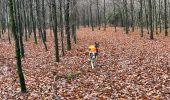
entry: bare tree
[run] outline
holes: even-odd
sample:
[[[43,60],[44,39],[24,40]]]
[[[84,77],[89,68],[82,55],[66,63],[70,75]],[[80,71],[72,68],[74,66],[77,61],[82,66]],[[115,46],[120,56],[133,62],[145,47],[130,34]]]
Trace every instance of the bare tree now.
[[[66,26],[65,24],[66,29],[67,39],[67,49],[70,50],[71,50],[71,45],[70,32],[70,16],[69,18],[70,14],[70,10],[69,12],[70,8],[70,0],[67,0],[65,12],[66,16],[65,14],[65,18]]]
[[[53,26],[54,38],[55,50],[55,54],[56,62],[59,62],[59,55],[58,42],[58,35],[57,32],[58,34],[57,29],[58,31],[57,26],[57,17],[56,12],[57,14],[56,9],[56,1],[54,0],[52,0],[52,10],[54,22]]]
[[[153,34],[153,26],[152,19],[153,21],[152,14],[152,0],[150,0],[148,1],[149,9],[149,18],[150,22],[149,20],[150,24],[150,39],[154,39]]]
[[[168,24],[167,15],[167,0],[164,0],[164,11],[165,23],[165,36],[168,36],[168,27],[167,22]]]
[[[14,6],[13,0],[8,0],[9,2],[9,15],[11,24],[12,32],[14,36],[15,42],[16,53],[17,65],[17,70],[19,78],[21,90],[21,92],[26,92],[26,88],[24,75],[23,75],[21,62],[20,49],[19,37],[16,30],[16,25],[15,27],[16,23],[15,24],[16,21],[14,19],[14,10],[15,12],[14,8],[13,10]]]

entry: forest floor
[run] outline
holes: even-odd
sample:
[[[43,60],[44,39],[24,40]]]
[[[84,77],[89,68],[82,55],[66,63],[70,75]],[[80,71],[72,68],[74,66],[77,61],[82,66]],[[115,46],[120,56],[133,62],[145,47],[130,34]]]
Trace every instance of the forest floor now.
[[[25,54],[25,58],[22,59],[22,63],[28,92],[26,93],[20,93],[20,89],[19,84],[18,77],[16,73],[16,68],[15,53],[14,42],[9,45],[7,39],[0,39],[0,100],[52,100],[55,98],[59,98],[63,100],[109,100],[166,100],[170,100],[170,37],[165,37],[161,34],[156,35],[154,40],[149,40],[149,36],[146,32],[143,38],[141,38],[138,31],[132,32],[129,34],[124,34],[120,27],[115,33],[113,28],[109,28],[105,31],[101,30],[96,30],[92,32],[90,28],[81,28],[77,33],[77,44],[72,44],[72,51],[66,51],[66,57],[61,55],[59,63],[55,63],[55,55],[54,48],[53,37],[49,36],[47,38],[47,42],[48,50],[46,53],[42,42],[39,38],[37,46],[34,43],[33,38],[30,38],[28,42],[24,42]],[[96,67],[92,70],[88,62],[88,55],[86,55],[88,45],[93,44],[96,42],[100,42],[99,54]]]

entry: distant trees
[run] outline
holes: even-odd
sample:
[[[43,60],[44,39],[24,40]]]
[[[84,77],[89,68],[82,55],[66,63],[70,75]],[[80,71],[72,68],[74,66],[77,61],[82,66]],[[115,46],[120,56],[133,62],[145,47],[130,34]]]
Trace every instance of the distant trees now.
[[[39,43],[38,42],[37,35],[40,37],[44,45],[46,52],[48,49],[46,43],[48,39],[47,29],[51,29],[50,32],[51,33],[52,28],[59,28],[56,30],[56,34],[60,31],[61,35],[60,39],[61,39],[62,54],[63,56],[65,51],[64,46],[64,31],[67,36],[66,41],[67,39],[67,50],[71,50],[71,44],[72,38],[75,44],[76,42],[76,31],[80,25],[85,26],[91,27],[93,32],[96,26],[99,30],[103,26],[105,31],[108,23],[114,25],[116,30],[116,26],[120,26],[125,28],[125,33],[129,33],[129,28],[131,27],[133,32],[136,26],[141,26],[141,37],[143,37],[145,31],[143,30],[147,29],[151,39],[155,38],[154,37],[154,33],[158,34],[162,32],[163,28],[166,36],[168,36],[168,30],[170,13],[169,11],[170,7],[170,1],[166,0],[108,0],[83,0],[79,1],[73,0],[55,0],[55,4],[50,0],[26,0],[22,1],[18,0],[14,0],[15,4],[13,8],[15,10],[14,15],[14,20],[16,24],[16,31],[19,35],[20,48],[21,56],[24,57],[24,40],[28,41],[31,36],[33,36],[35,44]],[[0,38],[2,38],[6,32],[10,44],[11,42],[11,34],[9,30],[10,26],[9,14],[9,9],[7,6],[7,0],[1,0],[0,3]],[[55,16],[51,7],[55,5],[60,9],[56,9]],[[53,24],[57,20],[57,23]],[[158,31],[159,28],[159,32]]]
[[[154,36],[154,32],[155,34],[161,33],[163,28],[166,36],[168,36],[168,31],[169,21],[168,19],[170,15],[169,13],[170,5],[169,0],[142,0],[144,1],[138,0],[79,0],[81,1],[73,0],[69,0],[69,4],[67,0],[56,0],[55,3],[57,8],[56,11],[56,17],[59,21],[57,23],[57,28],[58,26],[61,33],[62,54],[64,55],[64,37],[63,35],[66,31],[67,39],[67,48],[71,49],[71,44],[72,38],[75,44],[76,42],[76,30],[80,25],[86,27],[86,26],[91,27],[94,32],[95,27],[100,30],[103,25],[105,31],[108,23],[114,26],[119,26],[124,27],[126,33],[130,32],[130,28],[134,31],[135,27],[140,26],[141,28],[141,36],[143,36],[145,31],[143,30],[147,29],[149,34],[150,34],[150,38]],[[20,44],[22,45],[24,41],[22,40],[28,41],[31,36],[33,36],[35,44],[39,43],[38,42],[37,35],[40,37],[44,45],[46,52],[48,49],[46,43],[48,39],[47,29],[51,29],[50,34],[52,29],[52,24],[55,19],[56,18],[52,18],[52,5],[51,0],[26,0],[22,1],[18,0],[14,0],[16,4],[14,6],[16,17],[19,20],[16,23],[18,33],[21,33]],[[8,36],[9,44],[11,41],[11,36],[8,30],[9,26],[8,13],[7,0],[1,0],[0,3],[0,38],[2,38],[7,31]],[[21,47],[21,52],[25,52],[24,51]],[[152,26],[152,31],[151,29]],[[159,33],[158,31],[159,28]],[[153,30],[153,35],[152,33]],[[24,53],[23,54],[24,57]]]

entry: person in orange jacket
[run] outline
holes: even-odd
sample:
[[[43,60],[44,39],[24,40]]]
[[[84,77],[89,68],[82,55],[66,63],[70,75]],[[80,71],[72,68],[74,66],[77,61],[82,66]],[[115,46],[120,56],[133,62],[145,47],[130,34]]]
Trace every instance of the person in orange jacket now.
[[[95,42],[95,45],[90,45],[88,46],[89,50],[89,54],[90,58],[92,58],[94,53],[96,55],[93,57],[97,58],[98,52],[99,43]]]

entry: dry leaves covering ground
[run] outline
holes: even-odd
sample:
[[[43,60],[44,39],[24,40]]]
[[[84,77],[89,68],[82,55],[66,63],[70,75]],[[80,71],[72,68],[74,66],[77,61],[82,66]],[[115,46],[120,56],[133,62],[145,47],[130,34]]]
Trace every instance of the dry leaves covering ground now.
[[[14,43],[12,45],[8,43],[6,39],[0,40],[0,100],[51,100],[59,98],[63,100],[75,100],[79,99],[86,100],[118,100],[116,99],[125,100],[170,100],[170,38],[159,35],[155,36],[155,40],[148,40],[148,34],[145,34],[144,38],[140,38],[139,31],[125,35],[119,27],[118,32],[114,32],[113,28],[108,28],[106,32],[102,30],[100,31],[96,30],[92,32],[90,28],[81,28],[78,32],[78,36],[77,45],[72,45],[72,50],[66,52],[66,56],[60,58],[61,63],[55,63],[54,46],[52,37],[48,36],[47,44],[49,49],[46,53],[44,47],[40,39],[38,45],[33,44],[33,38],[29,39],[29,41],[24,43],[25,45],[25,51],[26,57],[22,61],[28,92],[24,94],[20,93],[18,77],[16,73],[16,65],[14,57],[15,56]],[[89,58],[85,53],[87,50],[88,45],[93,43],[96,41],[100,42],[99,54],[96,67],[92,70],[87,60]],[[78,70],[79,74],[69,79],[64,77],[69,75],[69,73],[76,73]]]

